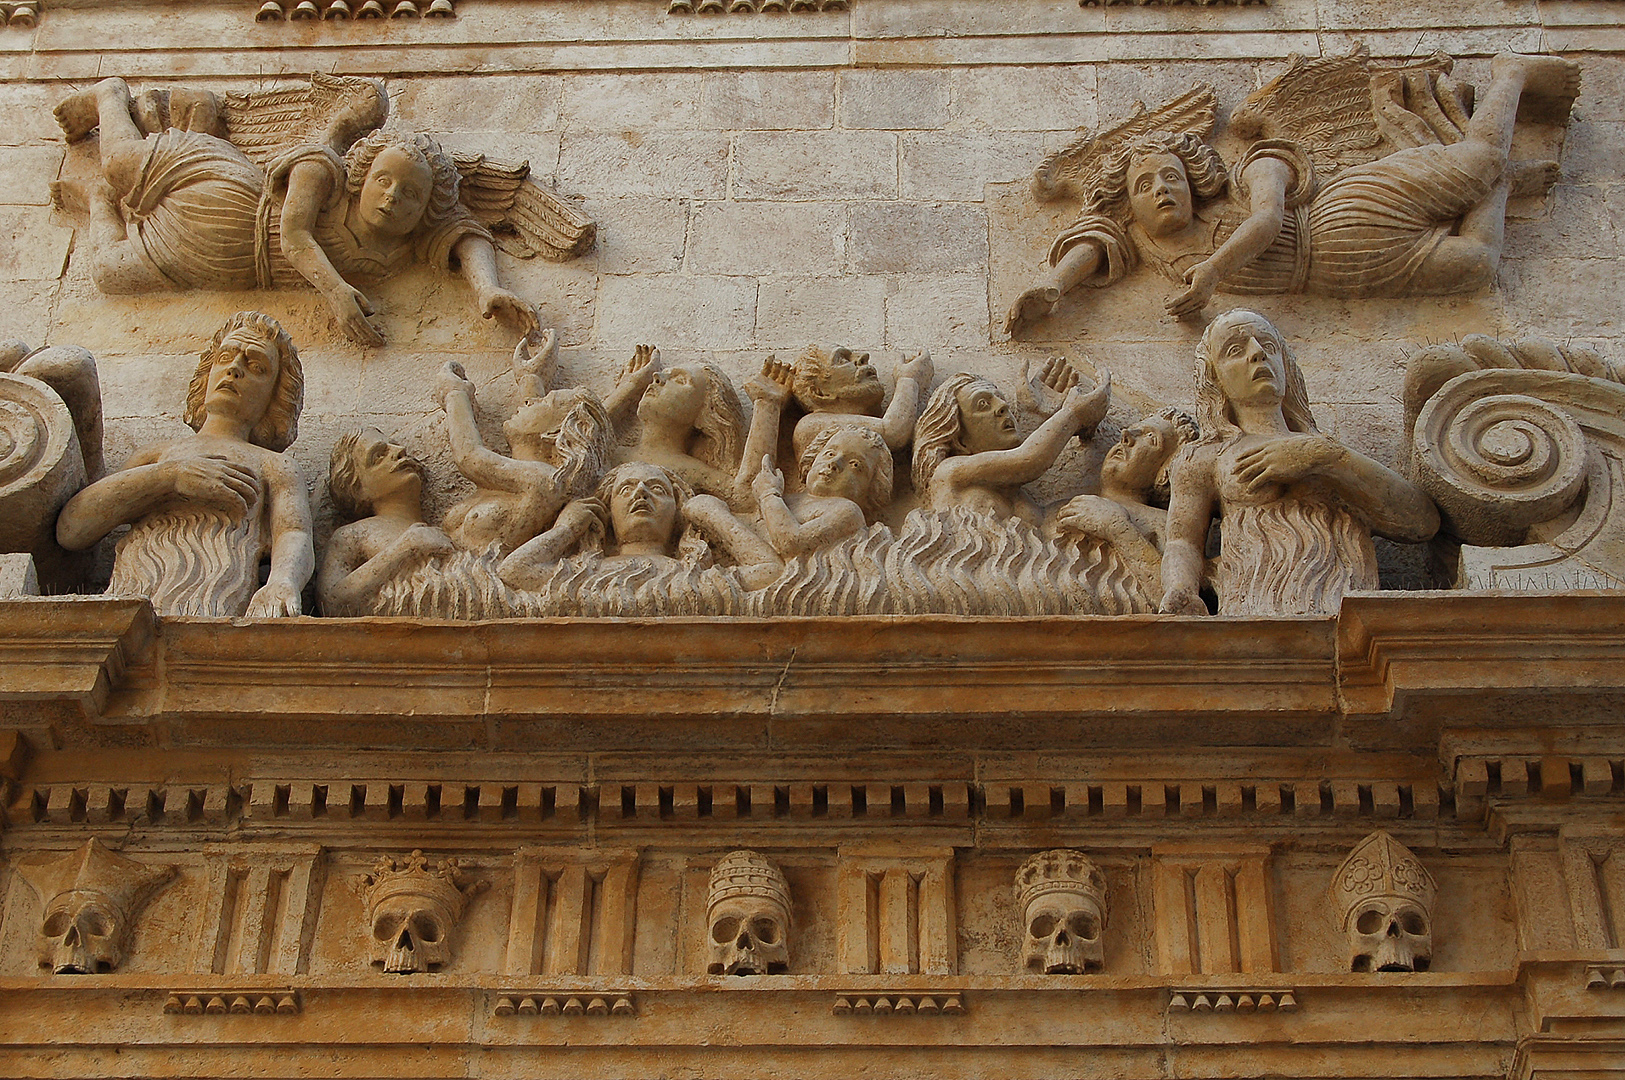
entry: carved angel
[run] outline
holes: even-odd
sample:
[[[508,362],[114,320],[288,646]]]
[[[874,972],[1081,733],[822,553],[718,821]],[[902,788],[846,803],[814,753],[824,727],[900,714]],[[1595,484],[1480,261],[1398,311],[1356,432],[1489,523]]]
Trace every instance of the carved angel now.
[[[1196,315],[1216,291],[1247,295],[1305,292],[1341,297],[1440,295],[1475,291],[1494,281],[1502,248],[1506,202],[1511,190],[1542,190],[1557,179],[1556,162],[1509,162],[1514,123],[1521,114],[1562,122],[1578,91],[1579,68],[1574,62],[1556,57],[1503,54],[1494,61],[1492,82],[1475,104],[1472,89],[1450,79],[1450,60],[1442,57],[1401,68],[1377,68],[1359,51],[1348,58],[1294,62],[1290,70],[1254,94],[1232,118],[1232,128],[1256,140],[1233,171],[1206,141],[1214,127],[1216,100],[1211,88],[1198,87],[1160,109],[1077,143],[1047,160],[1034,178],[1035,193],[1046,199],[1069,193],[1084,198],[1085,214],[1053,243],[1048,278],[1016,299],[1005,329],[1018,335],[1079,284],[1106,286],[1119,280],[1145,259],[1183,287],[1165,306],[1173,316]]]
[[[540,329],[536,308],[499,284],[494,247],[522,256],[572,257],[593,245],[594,224],[574,207],[528,179],[528,165],[503,166],[478,156],[449,155],[424,134],[378,130],[388,114],[388,98],[378,80],[313,75],[308,87],[219,96],[191,89],[148,93],[135,100],[123,79],[110,78],[59,103],[55,114],[70,144],[98,129],[102,181],[86,194],[94,281],[106,293],[290,286],[303,279],[322,293],[344,333],[361,344],[382,344],[383,336],[367,319],[374,305],[355,284],[384,280],[418,261],[459,274],[470,284],[483,317],[500,317],[523,335]]]

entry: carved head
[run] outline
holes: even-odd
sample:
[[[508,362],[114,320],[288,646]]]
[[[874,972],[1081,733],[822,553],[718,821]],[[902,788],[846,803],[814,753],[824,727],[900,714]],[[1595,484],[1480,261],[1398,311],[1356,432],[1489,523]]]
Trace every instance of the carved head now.
[[[657,543],[669,549],[675,541],[682,518],[682,507],[693,494],[687,484],[660,466],[642,462],[628,462],[614,468],[601,479],[597,495],[609,511],[611,528],[616,542],[622,545],[633,543]]]
[[[845,413],[864,415],[879,415],[885,398],[885,391],[867,353],[854,351],[844,346],[829,348],[811,344],[793,364],[792,392],[806,412]]]
[[[444,859],[432,872],[421,850],[415,850],[404,860],[381,858],[372,874],[363,879],[368,886],[364,895],[372,960],[387,972],[405,974],[430,971],[448,964],[451,958],[451,937],[465,910],[466,901],[483,883],[465,883],[456,859]]]
[[[1049,974],[1080,974],[1102,971],[1104,962],[1103,933],[1108,912],[1104,876],[1086,855],[1073,849],[1051,849],[1031,856],[1017,872],[1015,886],[1018,907],[1023,911],[1024,963],[1030,972]]]
[[[742,450],[748,422],[735,387],[725,372],[715,364],[677,364],[658,370],[638,403],[638,416],[646,424],[667,425],[699,432],[689,449],[692,456],[724,472],[735,470]]]
[[[184,419],[194,430],[201,429],[212,407],[227,409],[251,425],[247,441],[277,453],[285,450],[294,442],[303,401],[303,369],[294,343],[277,321],[260,312],[237,312],[217,332],[209,348],[202,354],[188,389]]]
[[[560,486],[570,496],[579,497],[589,492],[609,463],[612,428],[608,415],[597,396],[583,388],[561,388],[538,398],[527,398],[504,425],[504,431],[516,459],[548,462],[557,469]]]
[[[18,864],[18,872],[33,888],[43,904],[40,965],[57,974],[99,974],[114,971],[123,961],[133,920],[149,897],[176,872],[173,866],[150,866],[116,855],[94,837],[74,852],[45,864]]]
[[[1208,199],[1222,193],[1229,180],[1223,160],[1209,144],[1193,133],[1153,132],[1116,149],[1103,163],[1099,189],[1091,194],[1091,209],[1123,219],[1132,218],[1151,236],[1166,236],[1187,227],[1193,219],[1195,199]]]
[[[1123,429],[1117,442],[1108,449],[1101,466],[1102,493],[1112,497],[1123,496],[1145,503],[1154,491],[1166,492],[1168,485],[1168,470],[1173,457],[1181,447],[1197,440],[1199,433],[1195,420],[1182,410],[1170,406]]]
[[[330,459],[328,488],[335,510],[348,520],[358,520],[373,515],[375,501],[397,491],[412,490],[420,496],[424,478],[424,465],[401,445],[390,440],[375,427],[342,435],[334,446]]]
[[[742,850],[727,854],[711,872],[708,902],[707,973],[715,975],[752,975],[785,973],[789,965],[790,897],[788,883],[777,867],[756,851]]]
[[[1355,847],[1334,874],[1330,893],[1343,912],[1343,925],[1349,941],[1352,972],[1428,971],[1432,956],[1431,910],[1437,889],[1432,877],[1413,854],[1385,831],[1377,830]]]
[[[1198,420],[1204,441],[1224,440],[1239,434],[1234,406],[1238,402],[1278,402],[1290,431],[1317,433],[1301,370],[1287,341],[1274,324],[1258,313],[1237,308],[1215,318],[1206,328],[1196,350],[1195,377]]]
[[[814,496],[847,498],[861,507],[871,521],[886,508],[891,499],[893,483],[893,465],[891,449],[874,429],[853,424],[836,424],[820,430],[802,454],[800,464],[803,486]]]
[[[389,213],[378,219],[385,234],[404,237],[420,227],[434,229],[458,212],[460,174],[455,164],[435,140],[421,133],[377,130],[356,141],[345,155],[346,186],[365,218],[368,200],[373,202],[373,212],[382,208],[387,190],[394,192],[395,200]],[[421,200],[411,202],[415,208],[408,223],[408,205],[398,181],[408,178],[421,183]],[[379,224],[369,220],[368,224],[380,229]]]
[[[981,376],[962,372],[947,377],[931,394],[917,421],[914,435],[913,476],[916,489],[924,492],[937,468],[946,457],[989,450],[1008,449],[1021,443],[1009,402],[996,385]]]

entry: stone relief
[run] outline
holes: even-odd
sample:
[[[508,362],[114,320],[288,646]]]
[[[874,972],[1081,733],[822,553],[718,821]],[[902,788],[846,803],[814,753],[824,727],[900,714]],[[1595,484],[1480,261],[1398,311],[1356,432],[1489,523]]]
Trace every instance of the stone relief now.
[[[382,857],[373,872],[362,879],[366,887],[364,895],[371,962],[389,973],[408,974],[428,972],[444,967],[452,960],[452,939],[470,898],[487,883],[467,880],[456,859],[442,859],[433,871],[421,849],[402,859]]]
[[[1564,124],[1579,87],[1579,66],[1569,59],[1504,53],[1494,62],[1492,82],[1481,94],[1451,79],[1446,56],[1396,68],[1377,66],[1361,50],[1348,58],[1295,61],[1287,72],[1250,96],[1231,118],[1231,130],[1254,141],[1233,171],[1208,142],[1215,127],[1217,97],[1203,85],[1155,110],[1080,140],[1043,162],[1033,181],[1039,199],[1081,198],[1085,214],[1053,242],[1046,280],[1022,292],[1009,311],[1005,329],[1018,337],[1079,285],[1108,286],[1149,261],[1180,288],[1165,307],[1176,318],[1197,315],[1216,292],[1251,295],[1305,292],[1337,297],[1422,296],[1474,292],[1494,282],[1502,251],[1506,202],[1511,192],[1544,192],[1558,177],[1555,161],[1514,161],[1509,157],[1517,118]]]
[[[1356,972],[1426,972],[1432,960],[1432,907],[1437,889],[1432,877],[1411,852],[1385,831],[1378,830],[1357,844],[1332,876],[1331,895],[1341,915],[1350,950],[1350,970]]]
[[[98,134],[101,179],[82,190],[64,180],[53,191],[59,205],[87,212],[92,277],[103,292],[133,294],[198,289],[251,289],[307,283],[321,292],[341,330],[358,344],[381,345],[384,337],[369,321],[373,302],[353,283],[381,281],[418,262],[462,276],[474,292],[474,309],[486,318],[500,318],[523,334],[540,328],[535,306],[500,286],[495,257],[497,243],[512,254],[570,258],[592,246],[595,226],[578,209],[528,179],[528,165],[506,166],[477,155],[452,157],[425,134],[380,129],[388,114],[388,97],[377,80],[314,75],[306,87],[224,95],[185,88],[133,95],[122,78],[109,78],[60,102],[55,114],[70,145]]]
[[[744,976],[787,973],[790,961],[791,900],[788,883],[777,866],[756,851],[740,850],[725,855],[711,871],[707,905],[707,974]]]
[[[16,863],[17,872],[33,888],[42,906],[39,966],[57,974],[105,974],[116,970],[125,958],[133,924],[147,900],[176,872],[172,865],[155,866],[126,858],[106,848],[99,839],[92,838],[75,851],[45,863]]]
[[[159,614],[259,617],[300,614],[302,589],[314,570],[310,506],[303,479],[285,451],[294,440],[303,399],[303,374],[294,344],[276,320],[256,312],[238,312],[220,329],[201,357],[187,392],[184,418],[197,434],[140,449],[117,471],[84,488],[61,509],[56,528],[58,542],[70,552],[87,549],[124,524],[132,527],[116,544],[109,594],[149,597]],[[269,580],[259,585],[260,561],[270,558]]]
[[[844,12],[850,9],[850,0],[669,0],[668,14],[745,14],[768,13]]]
[[[1410,358],[1404,392],[1404,420],[1411,475],[1440,508],[1443,536],[1459,547],[1452,567],[1444,568],[1457,585],[1471,588],[1574,589],[1625,587],[1625,525],[1616,511],[1625,478],[1625,435],[1618,418],[1625,413],[1625,371],[1590,349],[1532,337],[1504,342],[1484,335],[1467,335],[1458,342],[1429,346]]]
[[[1088,974],[1104,970],[1103,934],[1108,914],[1105,877],[1085,853],[1067,849],[1054,849],[1033,855],[1022,864],[1015,877],[1016,902],[1022,913],[1024,966],[1030,972],[1042,974]]]
[[[1203,614],[1208,609],[1198,594],[1207,573],[1206,546],[1213,517],[1222,519],[1221,551],[1211,575],[1221,615],[1335,613],[1345,591],[1376,588],[1378,582],[1373,533],[1409,543],[1427,540],[1438,530],[1438,513],[1423,491],[1380,463],[1318,432],[1309,407],[1304,381],[1291,348],[1275,326],[1255,312],[1238,309],[1219,316],[1206,328],[1196,352],[1195,377],[1201,439],[1180,452],[1172,467],[1161,610],[1173,614]]]
[[[255,20],[259,22],[302,21],[309,20],[337,21],[395,18],[452,18],[456,15],[454,0],[354,0],[322,0],[321,4],[313,0],[266,0],[258,6]]]
[[[41,4],[32,0],[25,0],[25,2],[16,2],[0,3],[0,23],[10,28],[21,29],[33,29],[38,22]]]

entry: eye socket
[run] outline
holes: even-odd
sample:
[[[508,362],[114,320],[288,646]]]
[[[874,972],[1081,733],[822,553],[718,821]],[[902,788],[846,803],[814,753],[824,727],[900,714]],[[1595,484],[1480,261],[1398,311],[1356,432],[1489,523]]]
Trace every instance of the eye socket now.
[[[418,915],[413,919],[411,924],[413,933],[418,940],[426,944],[434,944],[439,942],[441,938],[441,930],[437,923]]]
[[[398,917],[392,914],[379,915],[375,922],[372,931],[375,939],[379,941],[389,941],[396,937],[401,921]]]
[[[52,914],[44,921],[43,932],[47,937],[61,937],[66,934],[71,924],[71,920],[67,912],[58,912]]]
[[[1047,914],[1041,914],[1032,921],[1029,928],[1029,936],[1036,938],[1047,938],[1053,934],[1057,925],[1057,921],[1054,916]]]
[[[740,922],[738,918],[731,916],[724,916],[716,921],[712,927],[711,934],[713,941],[719,944],[725,944],[737,939]]]
[[[1357,918],[1355,924],[1356,929],[1359,933],[1368,935],[1377,933],[1381,930],[1385,920],[1382,912],[1375,910],[1368,910],[1361,913]]]
[[[759,918],[752,921],[750,929],[753,935],[764,944],[773,946],[779,939],[779,929],[776,923],[767,919]]]
[[[84,928],[89,934],[100,937],[106,937],[112,930],[111,922],[104,913],[92,910],[84,914]]]
[[[1093,915],[1085,912],[1076,912],[1068,919],[1067,926],[1069,931],[1078,938],[1085,941],[1094,941],[1099,935],[1099,924]]]
[[[1405,912],[1400,917],[1399,922],[1402,929],[1405,933],[1414,936],[1424,936],[1427,932],[1427,924],[1419,912]]]

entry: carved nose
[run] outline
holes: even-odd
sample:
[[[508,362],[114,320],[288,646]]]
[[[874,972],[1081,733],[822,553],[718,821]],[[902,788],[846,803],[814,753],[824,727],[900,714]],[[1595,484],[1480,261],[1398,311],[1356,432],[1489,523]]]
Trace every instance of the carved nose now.
[[[1392,938],[1396,938],[1400,936],[1400,929],[1397,920],[1390,920],[1388,926],[1386,936]]]
[[[743,950],[752,948],[753,943],[749,933],[742,932],[739,937],[736,943],[736,947]]]
[[[410,950],[413,945],[409,930],[403,929],[398,939],[396,948]]]
[[[1057,932],[1055,939],[1055,945],[1063,947],[1069,945],[1069,940],[1065,930],[1061,930]]]

